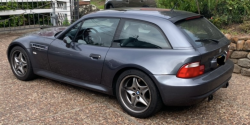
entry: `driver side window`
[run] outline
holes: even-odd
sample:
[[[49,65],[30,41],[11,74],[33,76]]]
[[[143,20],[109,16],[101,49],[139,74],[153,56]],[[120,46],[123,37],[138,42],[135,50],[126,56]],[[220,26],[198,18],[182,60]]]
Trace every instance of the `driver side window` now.
[[[68,37],[72,40],[73,40],[75,36],[76,35],[79,28],[81,27],[82,23],[83,22],[80,22],[74,26],[66,32],[63,36],[64,37],[58,38],[62,40],[66,37]]]
[[[115,33],[117,27],[120,20],[121,19],[111,18],[93,18],[95,19],[90,19],[86,20],[82,23],[83,22],[80,22],[73,27],[60,38],[61,39],[63,40],[65,38],[69,41],[70,41],[82,44],[86,44],[90,45],[101,46],[110,47]]]
[[[112,18],[96,18],[92,19],[89,19],[84,21],[82,25],[79,29],[78,33],[77,33],[74,41],[78,43],[91,45],[100,46],[110,47],[115,33],[117,27],[120,19]]]

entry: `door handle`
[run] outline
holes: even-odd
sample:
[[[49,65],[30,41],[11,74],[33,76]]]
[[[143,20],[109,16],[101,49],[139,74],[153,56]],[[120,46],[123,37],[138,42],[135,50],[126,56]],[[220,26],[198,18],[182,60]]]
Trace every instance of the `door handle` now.
[[[97,54],[90,54],[90,58],[93,59],[97,60],[101,58],[101,55]]]

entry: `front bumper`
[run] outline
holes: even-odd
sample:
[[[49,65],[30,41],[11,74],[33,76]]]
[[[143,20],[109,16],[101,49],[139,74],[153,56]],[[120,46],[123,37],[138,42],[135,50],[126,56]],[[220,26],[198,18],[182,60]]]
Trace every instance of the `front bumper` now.
[[[186,106],[196,104],[215,92],[226,84],[227,84],[231,77],[233,71],[234,65],[232,61],[228,60],[224,65],[214,70],[197,77],[188,79],[178,78],[174,75],[153,75],[154,80],[160,92],[163,101],[165,105],[174,106]]]

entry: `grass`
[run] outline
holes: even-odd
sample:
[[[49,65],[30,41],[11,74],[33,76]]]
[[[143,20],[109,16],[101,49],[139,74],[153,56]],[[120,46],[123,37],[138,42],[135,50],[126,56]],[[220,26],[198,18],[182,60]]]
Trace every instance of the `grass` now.
[[[225,34],[229,34],[234,36],[238,35],[242,36],[246,35],[250,35],[250,21],[248,20],[249,21],[244,21],[244,23],[238,24],[234,24],[224,27],[220,29],[222,33],[223,32]]]
[[[104,9],[105,0],[91,0],[91,4],[95,5],[96,7],[100,9]]]

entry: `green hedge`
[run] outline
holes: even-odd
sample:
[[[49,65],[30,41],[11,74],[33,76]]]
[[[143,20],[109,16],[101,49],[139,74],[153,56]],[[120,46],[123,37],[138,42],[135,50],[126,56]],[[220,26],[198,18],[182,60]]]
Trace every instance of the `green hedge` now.
[[[176,9],[194,12],[194,13],[198,13],[197,1],[198,1],[200,10],[200,13],[203,15],[216,25],[216,26],[221,27],[234,23],[241,23],[245,20],[249,19],[250,17],[250,0],[157,0],[157,6],[161,8],[171,8],[177,3]]]
[[[18,15],[2,16],[0,18],[0,28],[3,27],[13,27],[18,26],[39,24],[42,25],[47,25],[49,21],[49,25],[50,23],[50,14],[26,14],[22,15]],[[10,1],[5,3],[1,3],[0,10],[1,11],[11,10],[24,9],[33,9],[37,8],[46,9],[50,8],[50,3],[52,2],[35,2],[35,0],[34,0],[33,4],[32,2],[26,2],[18,3],[13,0]],[[39,16],[39,21],[38,19]],[[43,15],[45,16],[42,16]]]

